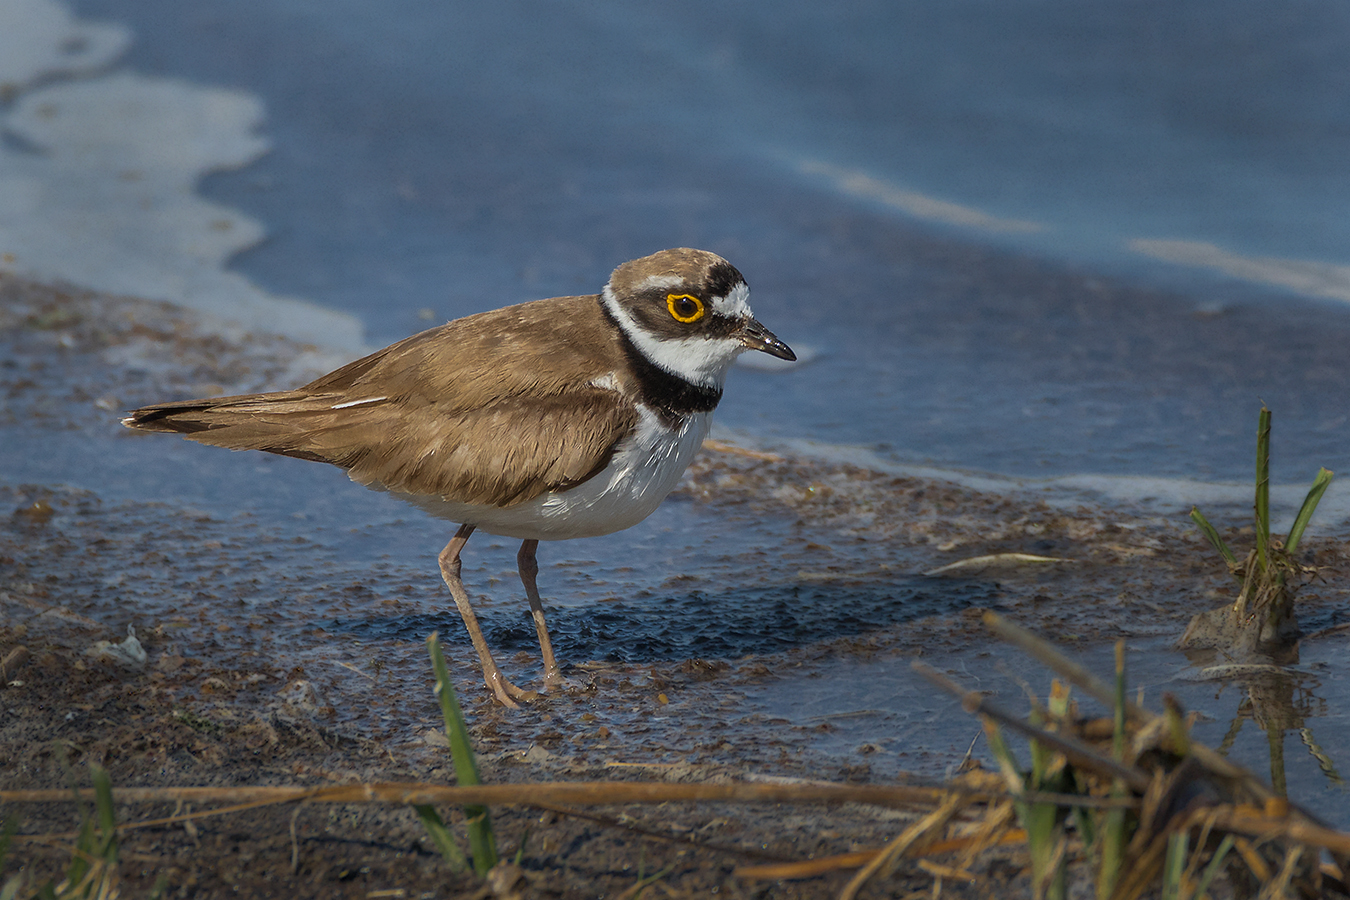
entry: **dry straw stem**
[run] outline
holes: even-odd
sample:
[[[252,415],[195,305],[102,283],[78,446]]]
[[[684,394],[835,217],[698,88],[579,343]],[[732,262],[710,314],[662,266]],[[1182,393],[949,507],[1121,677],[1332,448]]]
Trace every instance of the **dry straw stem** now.
[[[945,788],[913,786],[748,783],[714,784],[650,782],[564,782],[462,786],[394,782],[316,787],[246,786],[231,788],[180,787],[158,788],[115,788],[114,801],[127,803],[210,802],[231,802],[234,809],[290,802],[333,803],[467,804],[532,806],[541,804],[596,805],[693,801],[863,803],[880,806],[904,808],[936,806],[950,790]],[[91,789],[0,790],[0,803],[64,802],[93,797]],[[974,791],[972,799],[1000,797],[997,792]]]
[[[949,787],[839,785],[824,783],[788,784],[696,784],[653,782],[572,782],[459,786],[395,782],[312,787],[245,786],[230,788],[182,787],[113,789],[113,802],[146,804],[163,803],[224,803],[228,805],[149,820],[120,824],[119,830],[164,826],[285,803],[390,803],[408,805],[513,805],[556,809],[563,806],[654,804],[670,802],[797,803],[863,803],[882,807],[931,809],[953,790]],[[0,790],[0,804],[73,802],[92,799],[94,791],[87,789]],[[973,800],[998,798],[999,792],[972,790],[965,793]],[[62,835],[14,835],[13,840],[24,842],[48,840]]]
[[[230,805],[120,826],[124,828],[157,826],[286,803],[356,803],[513,805],[546,808],[595,805],[654,804],[673,802],[792,803],[858,803],[899,809],[932,809],[951,793],[961,793],[972,801],[996,801],[1010,798],[1005,791],[956,784],[939,787],[895,785],[843,785],[827,783],[708,783],[628,782],[559,782],[458,786],[413,782],[368,783],[317,787],[278,786],[113,788],[113,800],[122,803],[226,803]],[[92,799],[93,791],[87,789],[0,790],[0,803],[58,803]],[[1019,797],[1030,801],[1103,808],[1138,806],[1136,801],[1029,792]]]
[[[810,859],[805,861],[738,867],[734,873],[736,877],[748,880],[774,880],[803,879],[843,869],[855,869],[867,864],[883,853],[885,849],[872,849]],[[911,850],[909,856],[937,856],[960,852],[974,848],[977,852],[989,847],[1022,843],[1026,840],[1025,830],[1011,827],[992,841],[981,834],[932,842],[920,849]]]
[[[954,794],[944,799],[938,808],[906,829],[858,872],[839,895],[839,900],[854,900],[859,890],[883,869],[889,871],[899,858],[914,848],[920,847],[941,835],[950,821],[969,802],[968,798]]]
[[[864,886],[875,877],[891,873],[901,858],[960,854],[953,866],[919,862],[919,868],[935,878],[935,897],[939,892],[942,879],[966,881],[973,879],[967,868],[979,854],[993,847],[1026,841],[1026,831],[1013,827],[1012,797],[1000,788],[1002,780],[999,775],[976,768],[961,775],[949,784],[941,803],[924,817],[909,826],[884,848],[795,863],[737,867],[734,875],[745,880],[767,880],[807,878],[842,869],[860,868],[839,895],[839,900],[853,900]],[[944,839],[944,835],[955,821],[977,804],[992,799],[992,805],[980,809],[973,823],[966,816],[961,827],[976,829],[960,837]],[[1053,795],[1066,805],[1071,805],[1079,798],[1069,795]]]

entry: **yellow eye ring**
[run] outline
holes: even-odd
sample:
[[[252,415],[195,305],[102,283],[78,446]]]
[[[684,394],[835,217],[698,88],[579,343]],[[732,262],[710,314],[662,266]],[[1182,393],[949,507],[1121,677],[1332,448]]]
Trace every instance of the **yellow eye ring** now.
[[[670,315],[677,321],[683,323],[692,323],[702,318],[706,312],[703,302],[693,295],[672,293],[667,295],[667,304]]]

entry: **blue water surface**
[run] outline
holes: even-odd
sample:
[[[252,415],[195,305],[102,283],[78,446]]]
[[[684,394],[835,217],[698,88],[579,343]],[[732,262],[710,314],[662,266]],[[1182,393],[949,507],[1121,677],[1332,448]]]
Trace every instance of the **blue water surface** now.
[[[265,98],[273,152],[255,166],[209,177],[204,192],[263,220],[272,236],[235,265],[266,288],[357,313],[378,345],[426,326],[423,309],[439,320],[534,297],[596,291],[617,262],[675,244],[709,247],[732,259],[750,278],[759,315],[784,338],[819,354],[790,374],[736,373],[719,419],[756,433],[871,446],[901,459],[1014,474],[1161,474],[1214,479],[1246,478],[1255,412],[1262,400],[1276,410],[1277,460],[1295,481],[1344,457],[1350,434],[1344,403],[1350,366],[1350,313],[1342,300],[1309,298],[1208,270],[1158,261],[1132,249],[1132,240],[1205,242],[1237,256],[1345,263],[1350,242],[1350,68],[1350,14],[1342,4],[1029,2],[771,4],[338,2],[255,0],[182,4],[164,0],[77,0],[78,13],[131,24],[137,40],[124,64],[139,71],[246,89]],[[985,220],[912,205],[913,194],[979,213]]]

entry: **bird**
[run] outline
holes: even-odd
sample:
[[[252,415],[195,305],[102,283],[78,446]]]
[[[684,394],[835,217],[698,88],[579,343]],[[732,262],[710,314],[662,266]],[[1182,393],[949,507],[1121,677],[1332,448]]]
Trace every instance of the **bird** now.
[[[522,541],[516,563],[540,641],[545,691],[563,686],[536,582],[538,542],[607,535],[644,521],[676,486],[707,434],[730,367],[742,352],[758,351],[793,362],[796,354],[753,316],[746,279],[731,263],[709,251],[677,247],[617,265],[599,294],[542,299],[475,314],[419,332],[291,390],[160,403],[133,410],[121,422],[130,429],[181,434],[191,441],[238,450],[255,450],[340,466],[353,481],[409,502],[460,527],[437,557],[441,573],[464,622],[493,699],[510,708],[541,695],[509,682],[493,659],[461,579],[461,551],[475,530]]]

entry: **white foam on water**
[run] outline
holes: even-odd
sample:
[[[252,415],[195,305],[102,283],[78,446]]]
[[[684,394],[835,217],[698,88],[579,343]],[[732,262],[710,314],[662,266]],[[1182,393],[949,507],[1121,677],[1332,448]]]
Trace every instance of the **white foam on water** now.
[[[1319,260],[1243,255],[1206,241],[1166,239],[1127,238],[1120,242],[1127,251],[1179,266],[1206,269],[1237,280],[1279,288],[1308,297],[1350,302],[1350,265]],[[982,210],[913,191],[862,171],[817,160],[799,161],[798,168],[804,174],[822,177],[838,192],[888,206],[913,219],[1006,235],[1048,232],[1062,233],[1062,229],[1029,220],[1000,217]]]
[[[1137,239],[1129,242],[1130,249],[1156,259],[1175,264],[1210,269],[1236,279],[1283,288],[1308,296],[1350,302],[1350,266],[1312,260],[1237,255],[1212,243],[1197,241],[1146,239]]]
[[[877,202],[896,209],[913,218],[942,224],[976,229],[999,234],[1022,234],[1043,231],[1046,226],[1033,221],[1000,217],[981,210],[910,190],[875,177],[865,172],[815,160],[806,160],[799,165],[803,174],[823,176],[838,190],[846,194]]]
[[[262,330],[349,352],[365,349],[363,327],[357,318],[301,300],[271,295],[225,266],[231,257],[265,238],[263,224],[237,211],[205,200],[194,193],[199,179],[207,173],[247,166],[268,151],[268,142],[257,133],[265,117],[261,100],[253,95],[126,72],[41,84],[53,75],[79,73],[113,61],[131,37],[124,28],[78,22],[54,0],[6,0],[0,7],[0,67],[6,87],[20,96],[0,125],[9,140],[0,146],[0,270],[35,280],[65,282],[94,290],[172,302],[206,313],[223,330]]]

